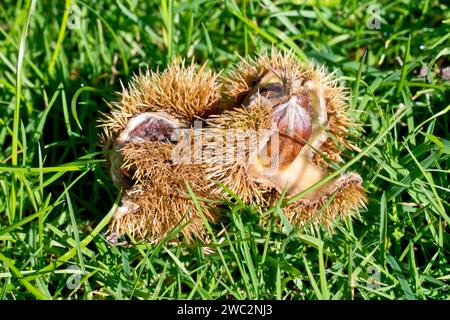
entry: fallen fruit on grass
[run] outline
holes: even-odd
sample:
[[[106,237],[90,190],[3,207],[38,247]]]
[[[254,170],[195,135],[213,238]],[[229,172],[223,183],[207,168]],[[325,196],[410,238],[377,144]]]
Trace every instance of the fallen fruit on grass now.
[[[172,154],[178,139],[177,135],[183,130],[189,130],[195,121],[206,117],[216,111],[220,94],[219,86],[216,74],[203,67],[199,67],[193,64],[187,66],[181,61],[175,61],[162,72],[146,72],[135,76],[127,89],[123,88],[120,102],[113,105],[110,113],[105,115],[102,124],[104,130],[102,142],[106,149],[110,150],[109,159],[111,176],[115,185],[123,190],[121,203],[114,215],[108,231],[108,239],[112,244],[117,244],[121,235],[127,233],[136,238],[156,242],[160,240],[176,227],[188,223],[180,232],[189,241],[198,238],[203,239],[206,232],[199,211],[211,222],[217,218],[202,202],[199,210],[193,203],[186,186],[187,181],[197,197],[205,197],[209,195],[209,190],[205,185],[204,164],[185,164],[175,163]]]
[[[104,116],[104,145],[110,150],[111,175],[115,184],[123,190],[123,197],[110,226],[108,239],[115,244],[123,233],[154,242],[159,241],[177,226],[187,223],[180,231],[187,241],[206,240],[205,220],[214,223],[218,217],[215,205],[225,198],[232,200],[227,188],[248,204],[257,204],[262,208],[275,205],[281,195],[285,195],[284,213],[292,224],[330,227],[339,216],[345,217],[365,205],[366,199],[361,177],[355,172],[336,174],[333,166],[343,162],[341,156],[342,148],[358,149],[347,139],[352,124],[349,118],[346,91],[334,77],[311,63],[299,61],[293,55],[273,51],[269,54],[263,52],[255,59],[244,59],[219,81],[216,74],[194,65],[186,66],[181,62],[173,62],[164,72],[149,72],[135,76],[128,89],[123,89],[121,102],[113,105],[112,112]],[[203,125],[200,129],[195,126],[195,120],[201,120]],[[201,199],[194,201],[191,192]],[[189,133],[180,137],[180,132]]]
[[[361,177],[355,172],[344,173],[308,193],[306,190],[330,176],[334,171],[329,163],[343,163],[340,147],[357,149],[347,140],[348,132],[351,123],[349,119],[346,92],[333,77],[333,74],[326,74],[324,68],[315,68],[312,63],[301,62],[292,55],[273,51],[270,55],[265,53],[254,59],[243,59],[223,80],[224,100],[228,110],[208,120],[208,127],[215,128],[213,135],[224,137],[216,141],[226,140],[227,130],[237,130],[236,136],[248,141],[246,149],[243,153],[238,143],[228,143],[227,153],[234,154],[235,161],[218,161],[224,155],[216,152],[211,159],[204,160],[210,165],[206,171],[210,181],[218,181],[227,186],[247,203],[258,203],[264,205],[274,205],[281,194],[285,192],[286,198],[291,200],[284,210],[287,217],[291,222],[299,226],[309,223],[314,226],[324,225],[331,226],[338,216],[345,216],[365,205],[366,199]],[[214,193],[225,195],[222,188],[216,186]],[[209,141],[202,149],[211,148]]]

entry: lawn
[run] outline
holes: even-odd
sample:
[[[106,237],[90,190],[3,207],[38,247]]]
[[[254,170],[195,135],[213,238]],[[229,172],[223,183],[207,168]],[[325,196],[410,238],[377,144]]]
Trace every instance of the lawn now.
[[[16,1],[4,0],[0,7],[0,299],[389,299],[450,299],[450,293],[450,174],[450,5],[438,0],[345,1],[221,0],[180,1],[176,0]],[[263,215],[273,215],[274,224],[261,224],[257,207],[241,205],[239,201],[227,203],[226,216],[220,225],[210,225],[212,244],[173,243],[172,239],[183,225],[176,229],[159,244],[151,244],[129,238],[130,246],[110,246],[102,236],[121,197],[111,181],[103,152],[98,143],[100,113],[109,110],[106,101],[119,100],[117,94],[138,70],[164,68],[176,55],[220,71],[228,68],[242,56],[252,56],[273,46],[282,50],[291,50],[300,60],[311,59],[337,73],[349,89],[351,114],[361,128],[351,140],[362,152],[345,150],[343,170],[356,171],[363,177],[369,203],[354,218],[336,221],[333,230],[310,231],[296,228],[284,220],[281,207],[264,209]]]

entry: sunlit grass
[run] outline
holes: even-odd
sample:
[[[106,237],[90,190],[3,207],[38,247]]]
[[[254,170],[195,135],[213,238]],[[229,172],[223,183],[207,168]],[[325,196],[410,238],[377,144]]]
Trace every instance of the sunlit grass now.
[[[450,150],[449,123],[450,83],[442,71],[450,66],[450,7],[437,1],[380,1],[380,30],[367,28],[368,5],[358,1],[183,1],[165,0],[148,2],[133,0],[105,1],[4,1],[0,6],[0,236],[0,299],[285,299],[450,299],[449,234]],[[105,101],[117,99],[116,94],[134,73],[145,67],[163,69],[173,56],[180,56],[219,69],[226,68],[242,56],[251,55],[273,46],[293,51],[300,60],[312,59],[337,73],[351,93],[349,102],[353,117],[363,128],[351,138],[362,152],[346,152],[336,174],[352,169],[360,173],[370,201],[355,219],[334,222],[334,231],[305,232],[290,225],[283,213],[284,198],[274,208],[262,209],[245,205],[236,196],[224,206],[226,217],[217,225],[211,225],[204,219],[212,244],[174,244],[172,240],[185,225],[179,225],[159,244],[138,243],[130,237],[131,246],[111,247],[102,235],[120,199],[110,180],[103,156],[97,142],[99,112],[108,110]],[[271,223],[261,225],[259,214],[272,217]]]

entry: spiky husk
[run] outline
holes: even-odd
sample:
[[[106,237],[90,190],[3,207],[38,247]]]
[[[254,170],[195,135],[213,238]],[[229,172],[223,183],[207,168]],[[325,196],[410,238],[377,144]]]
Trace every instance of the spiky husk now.
[[[245,203],[250,204],[258,204],[264,207],[269,206],[275,206],[279,200],[280,192],[276,191],[275,186],[270,185],[265,181],[258,181],[257,177],[249,175],[247,167],[251,154],[260,150],[260,145],[266,143],[274,132],[268,128],[265,133],[257,135],[254,130],[242,131],[241,138],[247,140],[249,148],[243,153],[238,153],[235,146],[224,148],[225,130],[210,130],[202,132],[204,140],[203,151],[213,155],[202,159],[207,166],[205,171],[208,179],[210,180],[211,194],[218,195],[222,197],[230,197],[228,191],[221,186],[225,185]],[[316,228],[322,226],[328,228],[332,227],[332,221],[336,221],[340,217],[344,218],[354,213],[358,208],[365,207],[366,199],[365,190],[361,185],[361,181],[348,180],[341,183],[320,198],[308,199],[300,199],[283,208],[286,216],[291,224],[301,227],[307,223]],[[228,157],[221,153],[207,152],[208,148],[215,150],[222,150],[227,153]],[[261,106],[256,104],[245,111],[251,112],[252,107]],[[208,135],[212,135],[213,139],[207,139]],[[245,123],[240,121],[234,124]]]
[[[352,149],[357,149],[347,138],[349,135],[349,128],[357,128],[357,126],[352,126],[353,121],[350,120],[348,114],[348,89],[340,85],[340,79],[336,78],[334,73],[327,74],[324,66],[315,67],[313,61],[303,62],[299,61],[292,52],[281,52],[273,49],[270,55],[265,51],[259,54],[256,59],[246,58],[242,59],[233,69],[223,76],[223,98],[222,104],[227,108],[233,108],[241,106],[244,100],[261,78],[268,72],[273,72],[288,85],[296,80],[301,80],[305,82],[309,80],[315,80],[323,85],[327,108],[328,124],[326,130],[329,137],[323,144],[320,150],[322,154],[316,153],[314,158],[315,162],[325,168],[328,167],[328,162],[342,162],[340,146]]]
[[[255,60],[244,59],[222,80],[223,96],[219,102],[220,86],[216,80],[216,76],[202,68],[197,72],[194,65],[187,66],[175,63],[161,73],[148,72],[135,76],[129,89],[123,89],[121,102],[112,106],[112,112],[106,116],[103,124],[105,141],[113,146],[115,138],[126,128],[129,117],[145,112],[166,112],[179,120],[183,127],[189,128],[193,120],[207,117],[207,129],[191,130],[194,134],[183,142],[191,146],[195,137],[201,136],[200,157],[192,149],[187,156],[196,158],[197,162],[185,161],[177,164],[172,161],[174,149],[183,147],[183,143],[175,145],[161,143],[127,144],[120,151],[124,159],[123,167],[134,172],[135,185],[125,192],[121,209],[128,214],[117,214],[110,227],[110,231],[119,234],[130,232],[133,236],[151,241],[159,241],[179,223],[191,221],[181,232],[188,241],[198,238],[204,240],[206,235],[200,214],[189,195],[185,185],[186,180],[199,198],[214,199],[229,195],[217,182],[228,187],[246,203],[258,203],[264,206],[273,205],[280,194],[274,187],[248,175],[247,166],[250,157],[259,150],[260,145],[266,143],[275,130],[270,103],[262,96],[243,108],[242,104],[259,80],[269,71],[277,75],[288,88],[293,82],[313,80],[322,85],[327,107],[327,130],[334,138],[328,138],[319,148],[325,159],[318,153],[314,153],[314,162],[324,168],[330,168],[326,159],[341,161],[339,146],[352,147],[347,138],[351,123],[348,117],[346,90],[340,87],[332,74],[327,75],[323,67],[315,68],[311,62],[306,63],[300,62],[291,54],[272,51],[271,55],[263,53]],[[326,197],[312,200],[300,199],[285,208],[285,214],[291,222],[300,226],[310,223],[315,226],[320,225],[328,226],[340,215],[345,216],[365,204],[365,192],[359,183],[345,183]],[[242,130],[240,139],[246,141],[249,147],[243,153],[239,153],[236,145],[226,145],[228,129]],[[200,200],[202,211],[210,222],[216,221],[217,213]],[[228,110],[216,116],[210,116],[224,109]]]
[[[193,63],[187,66],[183,60],[174,60],[163,72],[155,72],[148,70],[141,72],[133,77],[127,89],[122,84],[121,102],[109,104],[111,110],[108,114],[104,114],[101,125],[104,131],[102,140],[107,142],[113,139],[123,131],[127,125],[128,119],[137,114],[145,112],[167,112],[187,125],[197,119],[202,119],[213,113],[217,112],[218,105],[217,103],[220,97],[220,85],[217,80],[217,75],[211,71],[206,69],[205,65],[199,68]]]
[[[264,50],[255,59],[249,58],[241,58],[240,62],[226,74],[222,77],[223,89],[223,99],[222,103],[231,108],[239,107],[247,96],[258,82],[267,72],[272,71],[284,81],[289,82],[295,80],[304,78],[311,67],[307,64],[302,64],[294,57],[292,53],[281,53],[273,49],[270,55]]]
[[[184,196],[164,193],[159,191],[157,187],[146,184],[134,186],[124,201],[125,206],[128,201],[132,205],[136,205],[136,210],[123,215],[118,215],[114,217],[108,230],[119,236],[128,233],[139,240],[143,239],[152,242],[158,242],[162,239],[176,227],[188,222],[190,223],[182,229],[181,232],[187,242],[192,242],[196,239],[201,241],[205,241],[207,235],[205,227],[202,221],[201,217],[189,195]],[[217,214],[202,202],[201,203],[202,212],[210,222],[214,222]]]
[[[207,122],[207,130],[197,130],[196,134],[201,136],[201,142],[199,146],[202,152],[202,162],[206,164],[205,172],[212,190],[212,194],[226,196],[228,192],[222,187],[217,182],[225,186],[247,203],[268,204],[266,193],[270,191],[270,186],[264,186],[248,175],[246,168],[251,156],[258,152],[261,147],[267,143],[274,130],[270,107],[265,98],[259,98],[247,107],[227,111],[218,116],[211,117]]]
[[[220,85],[217,80],[217,75],[211,71],[207,70],[205,65],[199,67],[194,64],[186,65],[183,60],[176,59],[162,72],[145,71],[135,75],[126,89],[122,84],[121,101],[109,105],[111,110],[108,114],[104,114],[101,124],[103,131],[100,137],[100,142],[105,149],[113,149],[113,153],[107,157],[116,173],[115,184],[125,189],[122,204],[118,209],[109,229],[110,233],[114,233],[113,238],[127,232],[138,238],[157,241],[163,237],[179,223],[190,222],[181,232],[189,242],[195,238],[204,239],[206,234],[200,215],[186,189],[186,182],[191,186],[192,190],[199,198],[205,197],[211,198],[203,185],[206,179],[201,165],[181,164],[174,164],[171,158],[174,145],[170,143],[162,143],[149,141],[137,143],[120,138],[122,133],[130,131],[128,127],[131,119],[146,113],[153,113],[177,120],[174,129],[189,128],[195,120],[205,118],[212,113],[217,112],[218,101],[220,97]],[[199,201],[204,215],[210,221],[215,221],[216,216],[203,201]],[[126,173],[133,173],[133,180],[131,184],[124,183],[120,177],[122,168]]]
[[[213,223],[218,216],[201,200],[205,198],[211,199],[208,188],[205,184],[204,164],[172,164],[172,145],[155,142],[142,144],[128,144],[122,150],[124,161],[123,168],[133,168],[135,184],[132,189],[127,191],[122,205],[134,206],[134,211],[131,207],[127,214],[115,216],[109,230],[119,235],[128,232],[135,237],[153,242],[161,240],[164,236],[178,225],[189,221],[189,224],[180,231],[189,243],[195,239],[204,240],[206,235],[205,228],[200,215],[186,186],[186,181],[199,200],[199,204],[206,219]]]
[[[224,97],[222,103],[229,109],[235,107],[233,111],[220,116],[210,123],[222,128],[229,127],[234,123],[238,123],[241,128],[253,128],[255,123],[260,123],[258,116],[262,110],[242,105],[253,89],[266,73],[271,72],[278,76],[287,88],[298,79],[303,83],[310,81],[320,84],[326,102],[327,114],[327,125],[326,130],[328,137],[320,146],[320,152],[313,152],[313,161],[325,170],[330,170],[329,162],[342,162],[340,146],[357,150],[347,139],[352,123],[348,116],[347,89],[339,85],[339,79],[334,79],[334,73],[327,74],[324,67],[315,67],[312,62],[299,62],[292,53],[283,53],[273,50],[269,56],[266,52],[261,53],[256,59],[244,59],[230,72],[224,76],[223,83]],[[287,206],[284,210],[287,217],[294,225],[301,226],[309,223],[315,227],[320,225],[328,227],[332,225],[331,221],[336,220],[339,215],[343,217],[349,215],[359,208],[365,206],[366,199],[365,191],[360,182],[342,183],[336,190],[319,199],[300,199]],[[238,163],[222,168],[216,167],[207,171],[214,173],[210,178],[218,178],[221,182],[226,180],[229,184],[234,182],[234,191],[245,200],[253,200],[248,193],[261,195],[257,201],[274,206],[280,194],[266,184],[252,181],[253,186],[248,182],[242,182],[241,176],[247,178],[244,166]],[[269,115],[265,118],[266,128],[270,127],[272,119]],[[291,94],[295,94],[295,88],[291,88]]]
[[[340,216],[343,220],[348,216],[350,216],[360,208],[365,207],[367,201],[365,188],[358,184],[351,183],[345,185],[327,197],[313,201],[309,201],[302,199],[300,199],[289,205],[284,208],[284,213],[290,223],[298,227],[302,227],[307,224],[311,226],[315,229],[319,227],[324,227],[331,229],[335,220],[336,222]]]

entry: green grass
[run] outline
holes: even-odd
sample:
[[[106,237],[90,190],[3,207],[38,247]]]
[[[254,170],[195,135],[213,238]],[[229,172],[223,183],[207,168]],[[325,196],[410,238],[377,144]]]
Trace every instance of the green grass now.
[[[270,0],[176,1],[101,0],[93,1],[6,1],[0,5],[0,299],[383,299],[449,299],[450,149],[449,122],[450,84],[440,72],[450,65],[450,7],[442,1],[381,1],[381,31],[367,28],[367,6],[358,1],[285,1]],[[173,244],[170,240],[185,226],[180,225],[157,246],[140,242],[130,247],[110,247],[102,235],[120,199],[110,180],[97,140],[99,112],[108,110],[105,101],[117,99],[116,93],[141,67],[163,68],[173,56],[182,56],[218,69],[226,68],[239,58],[273,46],[291,50],[301,59],[311,58],[337,72],[351,90],[350,107],[364,131],[355,133],[354,142],[362,151],[345,153],[345,163],[340,170],[356,170],[363,176],[369,199],[368,206],[353,220],[337,221],[333,232],[323,230],[313,234],[293,228],[284,217],[281,204],[262,212],[272,217],[272,224],[260,224],[257,206],[245,206],[239,199],[228,203],[223,232],[216,234],[222,225],[206,226],[213,240],[212,253],[205,254],[204,245]],[[80,15],[80,30],[72,28],[77,11]]]

